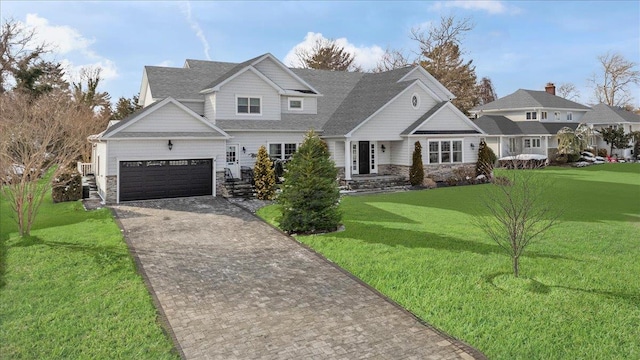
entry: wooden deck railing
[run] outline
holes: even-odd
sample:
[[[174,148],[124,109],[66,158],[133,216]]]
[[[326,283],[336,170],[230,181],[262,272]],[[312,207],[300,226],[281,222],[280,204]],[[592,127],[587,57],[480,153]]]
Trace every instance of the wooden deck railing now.
[[[78,172],[83,176],[85,176],[88,174],[94,174],[93,164],[91,163],[86,163],[78,162],[77,165]]]

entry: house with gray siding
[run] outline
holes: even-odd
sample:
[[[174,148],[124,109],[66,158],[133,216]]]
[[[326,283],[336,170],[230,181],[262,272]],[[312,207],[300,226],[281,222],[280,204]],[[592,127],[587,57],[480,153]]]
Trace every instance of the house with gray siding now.
[[[560,97],[555,95],[555,87],[554,83],[548,83],[544,91],[520,89],[511,94],[470,110],[470,114],[475,117],[474,123],[487,134],[485,140],[488,146],[500,157],[522,154],[532,154],[548,156],[556,150],[558,143],[557,135],[558,130],[568,127],[575,130],[591,110],[589,107]]]
[[[470,166],[477,161],[477,144],[486,133],[450,102],[455,96],[419,65],[380,73],[361,73],[288,68],[271,54],[264,54],[241,63],[187,60],[181,68],[150,66],[144,67],[138,103],[144,108],[89,139],[93,145],[93,164],[100,196],[107,202],[112,203],[129,200],[198,195],[218,195],[226,176],[240,177],[243,167],[253,167],[259,147],[264,145],[273,159],[287,160],[294,154],[308,130],[313,129],[326,141],[343,182],[384,175],[393,175],[407,178],[415,142],[421,142],[426,175],[436,178],[459,167]]]

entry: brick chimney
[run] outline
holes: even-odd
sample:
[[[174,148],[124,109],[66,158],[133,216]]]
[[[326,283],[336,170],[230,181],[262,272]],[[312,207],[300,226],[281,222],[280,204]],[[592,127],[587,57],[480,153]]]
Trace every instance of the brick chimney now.
[[[545,87],[545,91],[550,94],[553,95],[557,94],[555,92],[556,88],[554,83],[549,82]]]

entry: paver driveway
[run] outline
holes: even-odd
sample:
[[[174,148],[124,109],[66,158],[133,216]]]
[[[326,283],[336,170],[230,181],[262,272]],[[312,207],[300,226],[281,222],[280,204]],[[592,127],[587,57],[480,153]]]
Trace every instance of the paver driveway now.
[[[481,353],[436,331],[316,254],[242,209],[223,199],[208,197],[199,197],[128,203],[114,207],[128,242],[140,262],[142,269],[184,357],[188,359],[341,359],[376,358],[387,359],[467,359],[484,357]]]

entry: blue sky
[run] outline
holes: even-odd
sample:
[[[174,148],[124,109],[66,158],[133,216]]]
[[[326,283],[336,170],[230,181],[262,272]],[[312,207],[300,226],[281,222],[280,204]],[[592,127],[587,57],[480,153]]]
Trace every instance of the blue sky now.
[[[144,65],[182,66],[186,58],[238,62],[269,52],[290,66],[295,46],[304,46],[317,37],[338,39],[343,46],[356,53],[356,60],[366,68],[373,66],[385,48],[401,48],[407,53],[417,49],[417,44],[409,38],[411,28],[437,22],[441,15],[454,15],[459,18],[470,17],[476,27],[463,39],[464,58],[473,60],[478,78],[487,76],[491,78],[499,96],[506,96],[519,88],[542,90],[547,82],[574,84],[580,92],[580,102],[588,103],[594,98],[586,80],[600,70],[596,57],[609,51],[620,53],[629,60],[640,63],[640,1],[536,1],[532,2],[480,1],[392,1],[362,1],[340,2],[321,1],[257,2],[160,2],[150,1],[140,2],[4,1],[0,3],[1,19],[13,18],[37,29],[41,38],[57,48],[55,59],[64,63],[72,74],[83,65],[102,66],[105,79],[102,89],[109,92],[113,99],[138,93]],[[633,88],[634,104],[640,108],[640,87]]]

